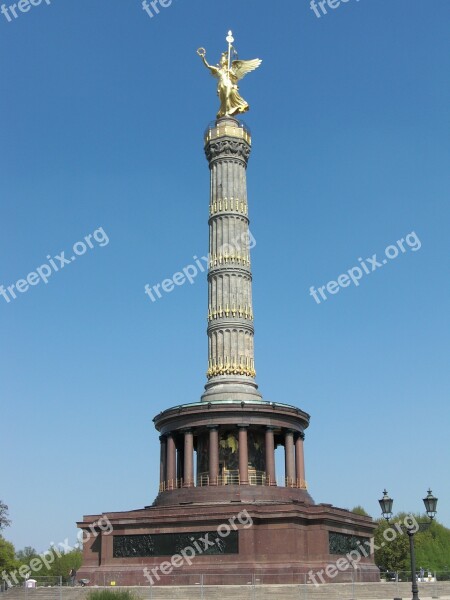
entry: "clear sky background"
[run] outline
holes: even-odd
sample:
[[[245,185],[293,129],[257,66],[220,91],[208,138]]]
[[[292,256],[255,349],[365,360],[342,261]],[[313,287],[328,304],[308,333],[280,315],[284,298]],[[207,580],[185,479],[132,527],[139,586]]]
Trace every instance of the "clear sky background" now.
[[[158,493],[159,443],[151,418],[168,407],[199,400],[205,382],[207,293],[205,273],[152,304],[143,287],[159,283],[207,252],[209,173],[203,150],[203,130],[219,109],[214,82],[194,51],[204,45],[210,63],[218,60],[228,28],[233,29],[240,58],[263,58],[262,67],[242,80],[240,90],[252,107],[245,119],[254,137],[248,175],[251,228],[257,242],[253,255],[257,382],[266,400],[297,405],[312,415],[305,444],[307,478],[313,499],[349,509],[359,504],[376,517],[384,486],[395,500],[394,510],[420,511],[428,485],[439,498],[438,518],[450,527],[448,339],[449,138],[450,8],[449,0],[351,0],[317,19],[306,0],[277,2],[178,0],[151,19],[136,0],[51,0],[10,22],[0,13],[0,198],[0,284],[11,285],[63,250],[70,257],[73,244],[102,226],[111,241],[94,249],[9,303],[0,295],[1,342],[0,498],[9,505],[13,524],[4,534],[20,549],[29,544],[42,552],[52,541],[75,540],[75,522],[85,514],[134,509],[150,504]],[[323,286],[353,266],[414,231],[422,244],[420,250],[407,252],[319,305],[309,294],[309,288]]]

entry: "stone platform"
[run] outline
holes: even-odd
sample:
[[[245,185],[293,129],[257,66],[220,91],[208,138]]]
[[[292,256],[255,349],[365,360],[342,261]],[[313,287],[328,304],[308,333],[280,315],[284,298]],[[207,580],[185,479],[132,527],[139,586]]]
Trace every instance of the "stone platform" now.
[[[106,514],[114,530],[109,534],[101,533],[84,544],[83,567],[79,570],[78,577],[90,579],[93,584],[105,584],[105,574],[115,573],[114,580],[122,585],[148,585],[150,575],[154,584],[173,585],[179,576],[188,577],[197,573],[206,574],[211,584],[225,585],[252,572],[258,580],[264,577],[265,583],[275,584],[292,581],[293,576],[323,569],[341,557],[330,552],[336,539],[342,544],[350,539],[369,540],[375,528],[372,520],[332,506],[290,500],[283,503],[245,502],[237,500],[225,503],[189,503],[167,506],[158,505],[140,510]],[[358,577],[364,581],[379,581],[379,571],[370,558],[362,558],[358,565]],[[84,530],[106,515],[90,515],[77,525]],[[173,555],[178,556],[177,564],[170,569]],[[209,543],[204,544],[205,534]]]

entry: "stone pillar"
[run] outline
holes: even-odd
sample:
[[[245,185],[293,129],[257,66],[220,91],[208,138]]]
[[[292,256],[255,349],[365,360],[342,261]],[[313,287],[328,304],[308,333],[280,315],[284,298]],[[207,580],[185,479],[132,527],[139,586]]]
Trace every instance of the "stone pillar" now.
[[[166,473],[167,489],[174,489],[176,486],[176,449],[174,437],[172,433],[168,433],[167,436],[167,444]]]
[[[114,564],[113,551],[113,543],[114,535],[108,535],[107,536],[105,532],[101,532],[101,539],[99,540],[101,544],[100,561],[101,564]]]
[[[294,432],[291,430],[287,430],[285,433],[285,467],[286,487],[292,487],[295,482],[295,469],[294,446]]]
[[[209,429],[209,484],[214,486],[218,485],[219,472],[219,443],[218,426],[210,426]]]
[[[167,451],[166,446],[166,437],[163,435],[159,437],[160,443],[160,491],[162,491],[164,484],[166,480],[166,455]]]
[[[248,478],[248,452],[247,425],[239,425],[239,438],[238,443],[239,463],[239,467],[240,485],[246,485],[249,483]]]
[[[295,453],[296,475],[296,486],[302,488],[306,487],[305,477],[304,454],[304,444],[303,444],[305,436],[303,432],[300,432],[297,437],[295,443]]]
[[[265,453],[266,475],[267,479],[265,484],[272,486],[276,486],[275,459],[274,432],[272,427],[268,426],[265,432]]]
[[[184,432],[184,478],[183,487],[192,487],[194,482],[193,467],[193,434],[192,430],[188,430]]]
[[[176,478],[177,484],[183,480],[184,476],[184,445],[183,440],[178,440],[178,444],[176,444]]]
[[[208,274],[208,380],[202,400],[262,400],[255,381],[253,312],[252,303],[252,278],[250,262],[250,252],[251,242],[247,204],[246,168],[251,149],[250,133],[237,119],[228,116],[220,119],[205,134],[205,152],[210,168],[209,252],[210,258]]]

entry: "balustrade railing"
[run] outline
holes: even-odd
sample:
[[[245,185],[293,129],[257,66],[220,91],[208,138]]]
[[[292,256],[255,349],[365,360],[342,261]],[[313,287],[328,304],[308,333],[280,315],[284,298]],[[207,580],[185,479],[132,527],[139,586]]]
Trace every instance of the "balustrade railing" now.
[[[193,481],[188,481],[182,478],[165,481],[160,483],[158,491],[163,492],[178,489],[192,487],[222,486],[229,485],[241,485],[241,479],[238,469],[225,472],[213,480],[210,477],[208,472],[201,473],[197,475],[196,483]],[[274,480],[267,476],[265,472],[261,471],[250,471],[248,477],[248,484],[252,485],[286,487],[300,489],[307,489],[307,482],[302,479],[285,477]]]

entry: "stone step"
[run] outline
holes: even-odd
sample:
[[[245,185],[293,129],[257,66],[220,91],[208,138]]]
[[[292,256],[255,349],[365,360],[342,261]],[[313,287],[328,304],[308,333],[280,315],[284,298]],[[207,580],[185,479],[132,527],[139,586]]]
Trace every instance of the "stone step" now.
[[[130,590],[138,600],[326,600],[392,600],[397,597],[406,600],[411,599],[411,583],[401,582],[390,582],[388,583],[343,583],[315,586],[311,584],[307,585],[254,585],[204,586],[197,585],[189,586],[131,587],[109,587],[105,588],[95,587],[39,587],[35,589],[13,588],[0,594],[0,600],[87,600],[89,592],[97,589],[120,590]],[[431,600],[436,597],[442,600],[450,600],[450,582],[437,582],[426,584],[419,584],[419,595],[421,600]]]

